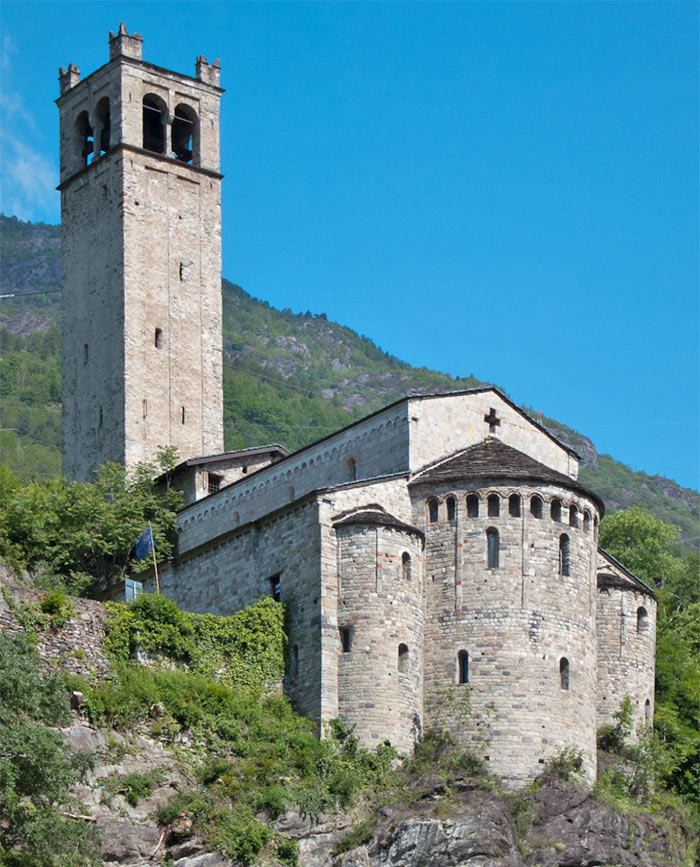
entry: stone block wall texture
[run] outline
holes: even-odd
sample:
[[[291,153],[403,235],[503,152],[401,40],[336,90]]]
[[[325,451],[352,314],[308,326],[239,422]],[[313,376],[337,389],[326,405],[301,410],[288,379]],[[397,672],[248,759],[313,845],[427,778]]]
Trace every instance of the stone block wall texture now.
[[[590,780],[595,777],[596,735],[595,527],[568,526],[570,502],[597,515],[594,502],[552,485],[511,485],[497,480],[488,485],[422,486],[414,488],[414,508],[426,531],[425,569],[426,603],[424,696],[426,726],[449,726],[501,776],[515,783],[532,778],[541,764],[568,746],[583,750],[584,770]],[[488,568],[486,530],[492,528],[499,533],[499,562],[496,568]],[[559,546],[562,533],[570,537],[569,575],[559,574]],[[469,686],[459,683],[458,654],[469,653]],[[537,519],[529,511],[530,496],[536,493],[545,501],[544,517]],[[465,498],[472,492],[480,497],[479,517],[468,517]],[[436,495],[443,503],[436,522],[429,522],[427,500]],[[553,521],[547,507],[553,498],[563,503],[561,522]],[[562,689],[559,666],[563,658],[569,662],[569,689]],[[499,497],[499,516],[487,515],[487,496]],[[520,516],[509,515],[510,495],[520,495]],[[456,508],[454,520],[447,519],[445,496],[454,496]]]
[[[145,64],[132,57],[117,55],[109,63],[62,93],[58,101],[60,117],[64,334],[63,347],[64,475],[84,480],[105,460],[119,460],[131,466],[140,461],[152,461],[159,446],[174,445],[183,456],[220,452],[223,447],[221,314],[221,238],[218,105],[221,90],[209,83]],[[193,164],[174,159],[169,141],[175,112],[184,105],[196,116]],[[143,149],[143,101],[146,96],[157,98],[163,109],[166,145],[163,155]],[[110,125],[109,148],[86,159],[80,155],[85,138],[79,134],[84,119],[98,138],[105,105],[109,106]]]
[[[607,586],[603,581],[598,593],[597,618],[597,667],[598,673],[597,726],[614,723],[613,714],[619,710],[624,699],[628,696],[631,700],[634,730],[639,730],[652,723],[654,707],[654,682],[657,603],[652,596],[630,586]]]
[[[39,655],[50,671],[61,671],[82,676],[105,675],[112,665],[103,650],[105,612],[103,604],[97,601],[71,597],[70,601],[74,608],[74,614],[62,627],[43,630],[37,634],[37,648]],[[5,600],[0,595],[0,631],[10,634],[18,634],[26,631]],[[17,603],[38,605],[44,593],[15,588],[10,591]]]

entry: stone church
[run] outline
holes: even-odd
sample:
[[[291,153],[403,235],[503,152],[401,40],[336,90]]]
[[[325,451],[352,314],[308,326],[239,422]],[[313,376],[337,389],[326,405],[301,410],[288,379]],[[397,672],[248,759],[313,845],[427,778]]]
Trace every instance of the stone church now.
[[[288,604],[289,658],[283,687],[297,710],[321,724],[339,715],[370,746],[386,740],[407,753],[428,727],[445,726],[510,782],[532,779],[564,747],[580,749],[587,778],[595,779],[596,733],[629,694],[638,727],[650,723],[653,708],[656,601],[652,590],[596,545],[603,502],[578,481],[579,457],[495,388],[404,398],[293,454],[278,444],[223,453],[219,124],[220,64],[198,56],[193,77],[142,61],[142,38],[121,28],[109,37],[109,62],[82,80],[75,65],[60,69],[60,112],[64,333],[63,350],[64,474],[83,481],[106,459],[131,464],[152,459],[160,445],[176,445],[183,459],[172,477],[187,499],[178,517],[178,551],[161,575],[161,590],[187,610],[229,614],[267,594]]]

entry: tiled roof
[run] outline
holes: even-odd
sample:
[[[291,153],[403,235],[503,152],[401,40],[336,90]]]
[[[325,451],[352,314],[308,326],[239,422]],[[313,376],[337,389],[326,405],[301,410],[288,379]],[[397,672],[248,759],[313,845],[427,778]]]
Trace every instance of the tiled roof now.
[[[401,521],[397,518],[384,510],[382,507],[372,505],[361,508],[348,514],[340,515],[333,523],[335,528],[345,526],[362,524],[371,525],[381,525],[390,526],[419,536],[423,538],[424,534],[416,528]]]
[[[471,481],[490,479],[502,479],[510,481],[527,481],[556,484],[573,490],[593,499],[598,503],[602,511],[603,505],[599,498],[576,480],[553,469],[493,437],[489,437],[485,440],[429,465],[416,473],[409,484],[414,485],[425,483],[447,482],[457,479]]]

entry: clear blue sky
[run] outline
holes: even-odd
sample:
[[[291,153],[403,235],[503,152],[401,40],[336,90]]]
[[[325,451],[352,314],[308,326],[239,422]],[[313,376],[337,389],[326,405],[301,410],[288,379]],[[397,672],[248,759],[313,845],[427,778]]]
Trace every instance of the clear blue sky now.
[[[2,209],[21,218],[58,222],[56,70],[72,61],[87,74],[108,60],[107,33],[121,22],[144,35],[144,59],[192,75],[196,54],[222,58],[222,102],[224,276],[278,307],[320,312],[359,331],[404,360],[459,375],[472,374],[500,385],[514,398],[572,426],[593,439],[599,449],[633,466],[697,488],[699,444],[698,135],[698,3],[590,2],[456,3],[2,2]]]

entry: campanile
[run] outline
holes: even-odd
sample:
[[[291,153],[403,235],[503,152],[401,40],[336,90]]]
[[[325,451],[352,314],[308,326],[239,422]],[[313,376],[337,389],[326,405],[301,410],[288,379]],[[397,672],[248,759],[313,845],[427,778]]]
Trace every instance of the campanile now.
[[[74,64],[60,70],[60,176],[62,237],[63,351],[63,473],[69,479],[86,480],[105,461],[118,461],[130,467],[141,461],[151,461],[160,446],[176,446],[182,459],[223,452],[221,293],[221,184],[219,142],[220,64],[197,57],[194,78],[142,61],[142,36],[128,33],[122,23],[117,34],[109,34],[109,61],[83,80]]]

